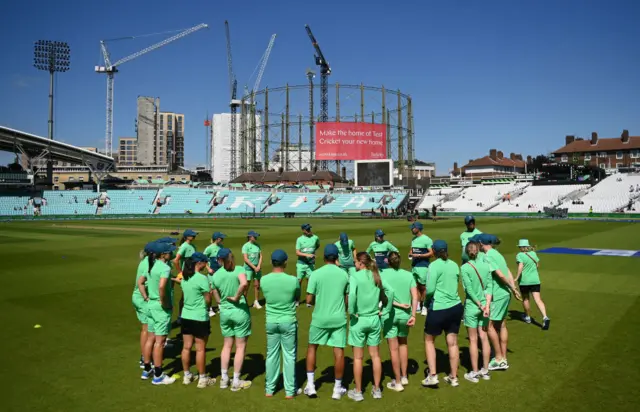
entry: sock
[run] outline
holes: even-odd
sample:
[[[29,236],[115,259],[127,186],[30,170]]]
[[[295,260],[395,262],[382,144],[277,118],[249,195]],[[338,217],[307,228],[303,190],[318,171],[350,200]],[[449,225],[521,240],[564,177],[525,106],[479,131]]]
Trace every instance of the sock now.
[[[145,363],[144,365],[144,369],[146,372],[150,372],[151,371],[151,367],[150,363]]]
[[[206,379],[206,374],[199,374],[199,379],[202,380]]]
[[[156,366],[154,369],[154,373],[156,378],[158,378],[162,376],[162,368]]]
[[[401,379],[405,378],[403,379],[405,379],[408,377],[406,376],[401,376]]]
[[[235,383],[239,382],[240,378],[240,373],[234,371],[233,376],[233,382]]]
[[[221,378],[224,380],[229,380],[228,374],[228,370],[221,370]]]
[[[341,383],[341,379],[335,379],[334,389],[335,388],[340,388],[342,387]]]
[[[549,317],[546,316],[542,319],[545,320],[549,320]]]
[[[188,370],[186,371],[184,371],[184,375],[186,376],[190,376],[193,374]]]
[[[314,373],[313,371],[311,372],[307,372],[307,386],[312,387],[316,386],[315,385],[315,380]]]

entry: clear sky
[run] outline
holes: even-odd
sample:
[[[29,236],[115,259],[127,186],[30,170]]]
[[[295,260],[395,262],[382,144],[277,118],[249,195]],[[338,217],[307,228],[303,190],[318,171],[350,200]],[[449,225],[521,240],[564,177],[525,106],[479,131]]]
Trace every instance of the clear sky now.
[[[250,76],[272,33],[279,35],[261,85],[305,84],[304,70],[313,65],[313,53],[303,25],[310,24],[333,70],[330,82],[377,85],[400,89],[413,97],[417,158],[438,163],[438,172],[446,173],[455,160],[461,163],[487,154],[490,148],[533,155],[561,147],[566,134],[585,136],[596,130],[602,137],[618,136],[625,127],[633,135],[640,135],[640,2],[631,0],[475,0],[335,1],[305,2],[298,0],[225,2],[221,1],[61,0],[4,1],[0,18],[0,124],[46,136],[48,76],[32,67],[33,42],[40,39],[67,41],[72,49],[72,70],[57,77],[56,138],[75,145],[104,147],[105,79],[93,71],[100,62],[99,39],[183,29],[204,22],[210,27],[122,66],[115,82],[114,137],[133,136],[137,95],[161,96],[161,110],[184,112],[187,166],[205,163],[203,117],[228,110],[228,86],[224,26],[225,18],[231,23],[235,67],[241,85]],[[112,44],[112,57],[123,57],[163,38],[150,37]],[[0,156],[5,164],[8,154]]]

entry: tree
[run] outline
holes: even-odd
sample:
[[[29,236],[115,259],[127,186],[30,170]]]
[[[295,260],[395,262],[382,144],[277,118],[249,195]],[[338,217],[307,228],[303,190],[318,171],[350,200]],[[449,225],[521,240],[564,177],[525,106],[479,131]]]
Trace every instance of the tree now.
[[[543,165],[547,164],[552,163],[552,162],[548,155],[542,154],[536,156],[531,159],[531,163],[530,161],[527,166],[529,170],[533,171],[534,170],[538,170],[542,169]]]

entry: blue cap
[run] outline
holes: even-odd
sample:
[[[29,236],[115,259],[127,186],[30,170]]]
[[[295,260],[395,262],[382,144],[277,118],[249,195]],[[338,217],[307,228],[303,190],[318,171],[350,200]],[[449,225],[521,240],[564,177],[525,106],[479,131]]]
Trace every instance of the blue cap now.
[[[330,243],[325,246],[324,251],[324,256],[327,257],[331,256],[335,257],[338,257],[339,253],[338,247],[334,244]]]
[[[271,260],[277,262],[284,262],[288,260],[288,256],[284,250],[278,249],[271,254]]]
[[[200,252],[195,252],[189,257],[195,262],[209,262],[209,258],[207,256]]]
[[[197,236],[197,232],[191,229],[188,229],[183,232],[183,237],[193,237]]]
[[[260,234],[252,230],[248,232],[247,235],[248,236],[256,237],[256,238],[260,236]]]
[[[423,230],[423,224],[420,222],[414,222],[410,225],[410,229],[417,229],[421,231]]]
[[[379,229],[375,231],[375,236],[378,237],[383,237],[385,235],[383,231],[380,229]]]
[[[178,241],[174,238],[170,237],[162,237],[164,238],[157,239],[155,242],[163,243],[176,244],[177,242]]]
[[[470,215],[467,215],[464,220],[465,224],[469,224],[471,222],[475,222],[475,220],[474,216]]]
[[[341,233],[339,237],[340,241],[341,244],[346,245],[348,244],[348,238],[347,234],[343,232],[344,233]]]
[[[497,237],[493,235],[484,233],[480,235],[479,236],[479,242],[485,245],[491,245],[496,243],[497,239]]]
[[[220,258],[224,259],[226,258],[232,253],[230,249],[226,248],[222,248],[218,251],[217,258]]]
[[[443,240],[436,240],[433,244],[434,253],[439,251],[444,250],[446,251],[448,248],[448,247],[447,243]]]
[[[150,242],[145,245],[144,250],[145,253],[150,253],[154,251],[154,243],[156,242]]]
[[[155,242],[154,241],[153,252],[157,254],[170,253],[176,250],[176,246],[168,243],[161,243]]]
[[[309,230],[313,227],[310,224],[306,223],[302,225],[301,224],[301,229],[304,230]]]
[[[223,239],[227,237],[226,235],[220,232],[214,232],[212,236],[213,241],[214,240],[219,239]]]
[[[478,234],[474,235],[468,239],[471,242],[475,243],[479,243],[480,241],[481,234]]]

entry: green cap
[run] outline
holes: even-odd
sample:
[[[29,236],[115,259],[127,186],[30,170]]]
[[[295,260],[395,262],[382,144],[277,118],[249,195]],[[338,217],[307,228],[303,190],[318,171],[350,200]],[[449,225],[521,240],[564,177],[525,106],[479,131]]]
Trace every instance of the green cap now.
[[[529,241],[526,239],[520,239],[518,243],[518,247],[530,247]]]

